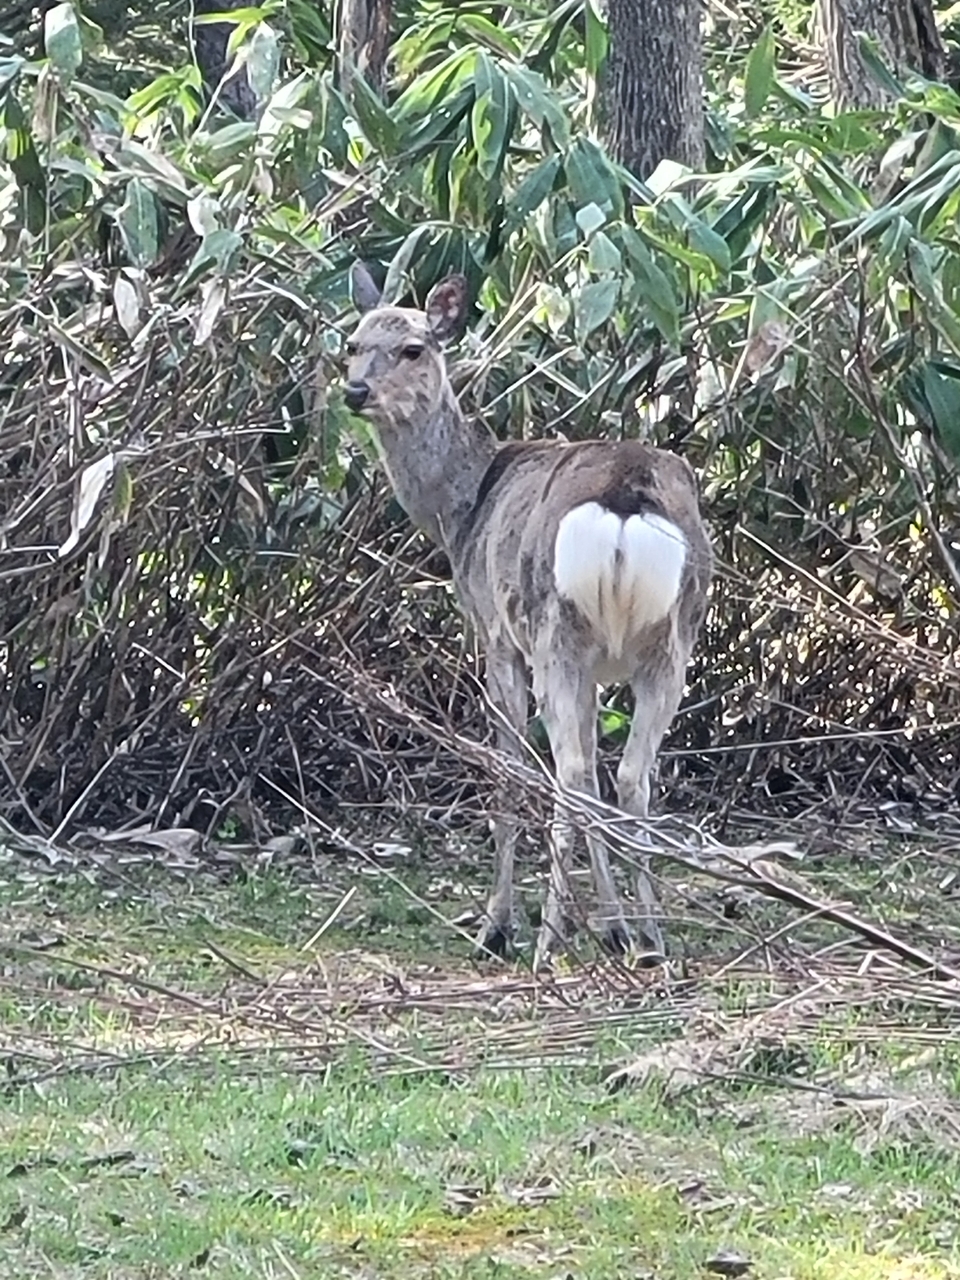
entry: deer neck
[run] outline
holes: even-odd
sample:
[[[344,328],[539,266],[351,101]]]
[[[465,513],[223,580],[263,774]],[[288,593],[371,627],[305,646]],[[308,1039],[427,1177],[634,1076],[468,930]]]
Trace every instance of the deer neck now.
[[[464,418],[452,388],[447,384],[438,406],[415,417],[408,415],[391,415],[379,421],[375,434],[381,459],[398,500],[412,522],[448,553],[455,545],[459,532],[473,509],[482,479],[496,451],[496,439],[483,427],[472,424]]]

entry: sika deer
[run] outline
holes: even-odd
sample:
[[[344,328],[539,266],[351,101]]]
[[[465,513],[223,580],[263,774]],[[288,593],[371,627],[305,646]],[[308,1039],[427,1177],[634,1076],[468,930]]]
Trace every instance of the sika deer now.
[[[654,756],[681,700],[686,668],[705,610],[714,557],[699,511],[696,479],[688,464],[677,456],[637,441],[533,442],[499,443],[486,429],[465,420],[449,381],[441,344],[454,335],[466,317],[466,281],[451,275],[432,288],[424,311],[384,305],[367,270],[357,263],[353,275],[354,297],[363,315],[347,345],[346,404],[371,420],[380,456],[398,500],[414,523],[447,552],[460,604],[476,627],[485,650],[488,697],[501,714],[496,727],[499,748],[518,754],[527,719],[527,671],[549,738],[561,787],[597,796],[597,685],[629,680],[636,698],[632,726],[617,776],[619,806],[630,815],[647,816]],[[576,832],[564,807],[558,803],[552,827],[550,878],[535,959],[538,968],[567,937],[572,899],[569,879]],[[515,820],[499,816],[491,822],[496,852],[495,875],[477,945],[502,955],[512,940]],[[593,832],[586,839],[606,946],[620,952],[632,944],[603,840]],[[664,947],[653,914],[641,921],[643,949],[660,955]],[[648,911],[657,904],[644,871],[639,889]]]

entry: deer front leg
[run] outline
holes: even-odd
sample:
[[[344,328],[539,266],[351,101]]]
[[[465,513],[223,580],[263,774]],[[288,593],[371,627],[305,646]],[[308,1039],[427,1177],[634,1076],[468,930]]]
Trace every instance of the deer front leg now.
[[[577,669],[549,659],[535,680],[541,710],[551,744],[560,788],[594,797],[598,795],[596,764],[597,740],[596,686]],[[571,928],[573,898],[569,879],[577,834],[568,808],[561,799],[557,804],[551,830],[551,863],[549,883],[534,965],[543,968],[554,951],[565,944]],[[599,906],[602,942],[608,949],[620,952],[629,949],[631,939],[610,867],[607,847],[600,836],[591,832],[587,838],[594,886]]]
[[[490,821],[494,844],[494,878],[476,944],[480,951],[504,957],[511,951],[515,929],[514,888],[514,859],[518,827],[517,818],[510,812],[511,798],[504,787],[500,789],[499,811]],[[495,714],[495,737],[498,750],[520,757],[520,739],[527,721],[527,689],[526,668],[521,655],[510,647],[493,642],[488,648],[486,664],[487,691]]]
[[[630,733],[617,773],[618,804],[627,813],[644,819],[648,816],[651,785],[651,774],[661,742],[682,699],[684,666],[678,661],[675,668],[657,678],[650,674],[636,677],[632,683],[635,703]],[[637,885],[640,913],[638,925],[639,941],[644,952],[660,957],[666,956],[664,940],[656,918],[662,913],[644,860],[638,868]]]

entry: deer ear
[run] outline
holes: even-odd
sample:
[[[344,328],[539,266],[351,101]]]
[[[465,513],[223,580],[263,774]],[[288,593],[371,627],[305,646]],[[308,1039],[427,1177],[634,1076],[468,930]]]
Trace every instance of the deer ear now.
[[[352,299],[358,311],[364,313],[377,307],[381,299],[381,291],[376,285],[369,271],[362,262],[355,261],[351,268],[350,278]]]
[[[439,341],[445,341],[454,335],[461,326],[466,316],[467,304],[467,281],[463,274],[455,274],[447,277],[436,284],[427,297],[425,310],[431,330]]]

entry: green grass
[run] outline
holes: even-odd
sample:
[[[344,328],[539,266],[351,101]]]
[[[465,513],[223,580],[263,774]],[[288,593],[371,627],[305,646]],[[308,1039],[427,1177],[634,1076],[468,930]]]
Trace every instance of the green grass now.
[[[151,870],[119,884],[105,876],[10,878],[0,891],[6,950],[0,948],[0,1035],[6,1080],[0,1100],[0,1276],[130,1280],[149,1277],[514,1277],[687,1280],[723,1248],[750,1258],[755,1276],[799,1280],[925,1280],[960,1275],[960,1247],[953,1241],[960,1141],[942,1121],[960,1094],[960,1052],[921,1026],[923,1053],[909,1035],[870,1035],[872,1010],[862,1004],[754,1053],[746,1075],[719,1070],[712,1081],[681,1089],[657,1075],[614,1093],[604,1085],[605,1069],[634,1052],[655,1050],[666,1029],[708,1042],[773,980],[737,977],[664,1021],[657,978],[644,977],[626,1004],[585,991],[549,1000],[513,974],[471,995],[480,979],[417,901],[388,883],[366,885],[313,947],[304,947],[343,896],[344,884],[297,885],[273,873],[232,882],[198,875],[187,882]],[[886,1084],[903,1106],[835,1105],[830,1097],[798,1086],[815,1078],[875,1095]],[[412,869],[417,897],[454,915],[460,895]],[[453,995],[433,1002],[412,998],[445,982]],[[526,1047],[561,1044],[541,1067]],[[579,1027],[575,1052],[559,1032]]]

